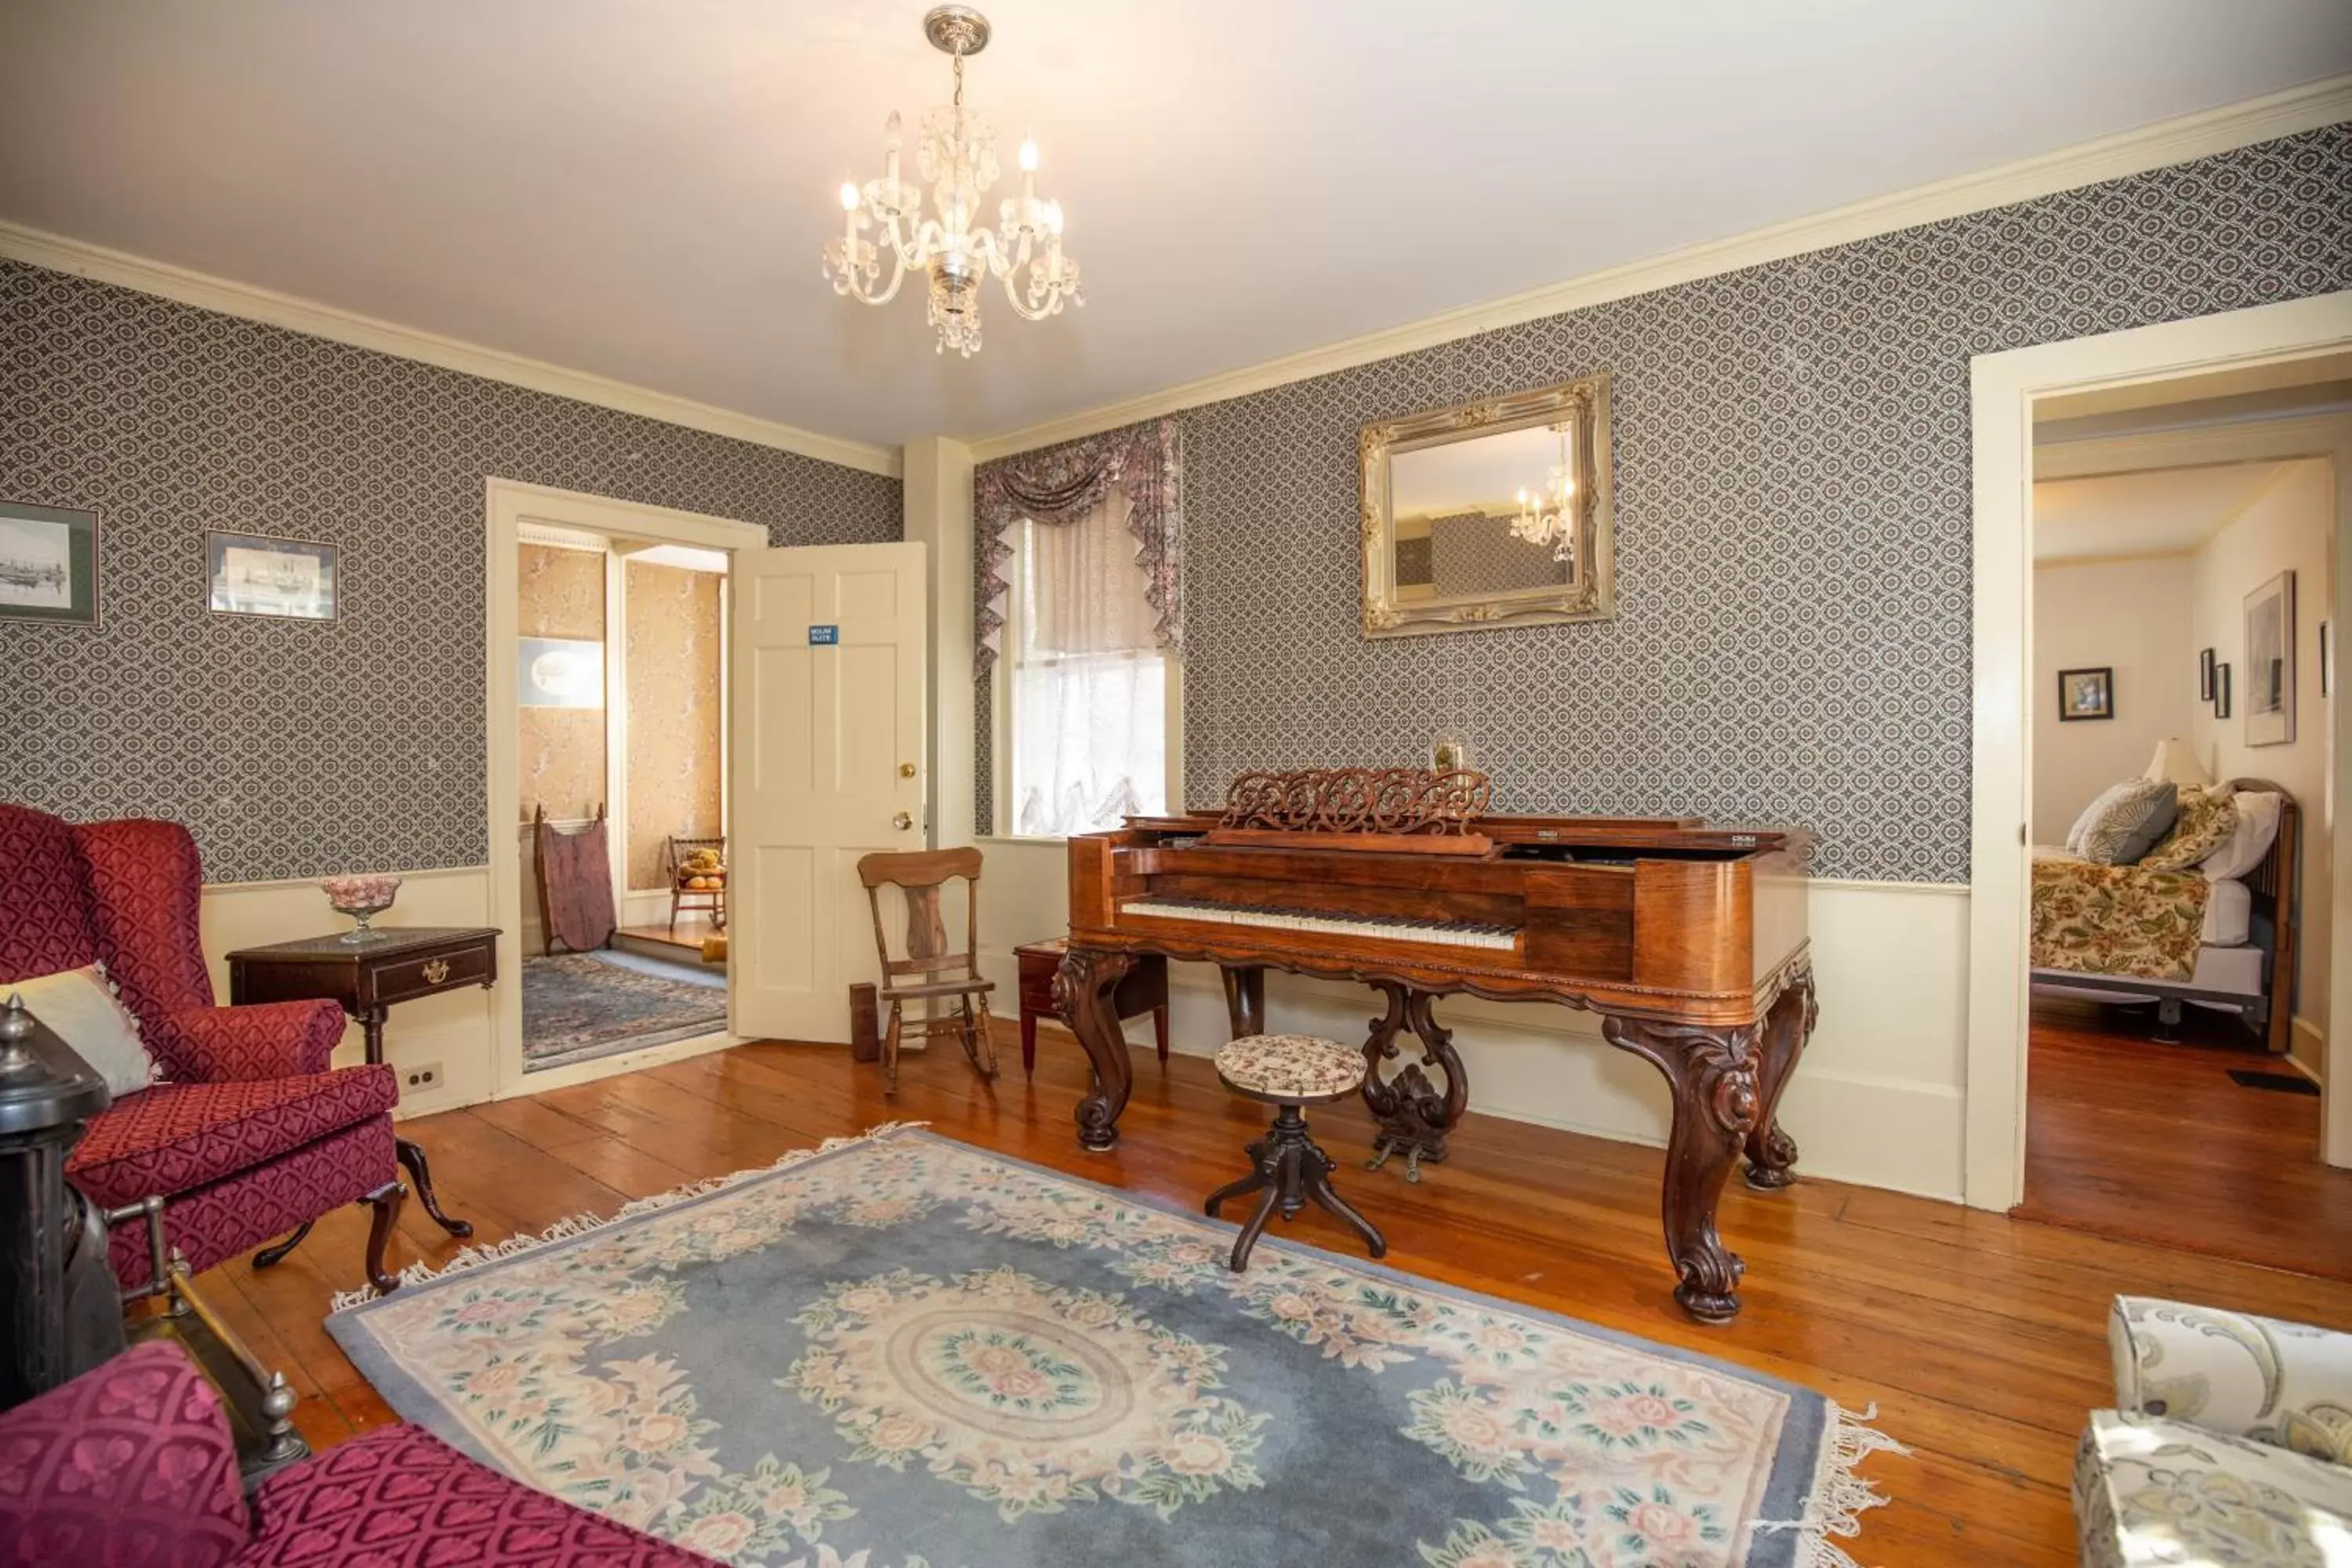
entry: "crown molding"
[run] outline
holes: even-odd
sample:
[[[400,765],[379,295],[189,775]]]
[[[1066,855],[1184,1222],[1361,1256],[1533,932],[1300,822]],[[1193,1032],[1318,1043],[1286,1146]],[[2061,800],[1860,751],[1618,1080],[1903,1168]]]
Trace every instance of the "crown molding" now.
[[[901,474],[898,450],[835,437],[348,310],[0,220],[0,257],[138,290],[201,308],[481,377],[893,478]]]
[[[2352,120],[2352,73],[2150,125],[1971,174],[1890,194],[1549,285],[970,442],[975,460],[984,461],[1424,349],[1454,340],[1764,263],[2161,168]]]
[[[2090,437],[2037,446],[2032,450],[2035,482],[2085,479],[2152,470],[2260,462],[2285,462],[2299,458],[2352,453],[2352,414],[2333,413],[2274,418],[2232,421],[2124,436]]]

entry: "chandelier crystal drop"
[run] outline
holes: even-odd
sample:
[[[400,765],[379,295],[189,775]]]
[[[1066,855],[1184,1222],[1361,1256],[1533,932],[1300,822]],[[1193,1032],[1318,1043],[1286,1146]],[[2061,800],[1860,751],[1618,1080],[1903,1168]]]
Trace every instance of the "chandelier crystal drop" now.
[[[916,162],[919,182],[901,180],[901,119],[894,110],[885,125],[885,174],[863,185],[846,182],[838,192],[845,217],[843,237],[824,247],[823,269],[835,291],[877,306],[892,300],[910,270],[928,279],[928,317],[937,334],[937,351],[969,357],[982,346],[982,290],[992,273],[1001,279],[1013,310],[1026,320],[1039,320],[1058,313],[1066,301],[1082,305],[1078,266],[1063,253],[1064,216],[1059,203],[1035,195],[1035,143],[1024,140],[1019,151],[1020,193],[1001,201],[994,228],[980,221],[984,198],[1000,176],[993,131],[963,103],[964,58],[983,49],[991,35],[985,16],[964,5],[944,5],[924,18],[925,36],[953,60],[953,100],[925,112]],[[922,182],[929,182],[933,216],[924,218]]]
[[[1554,560],[1569,561],[1572,551],[1575,523],[1574,511],[1575,479],[1570,447],[1570,426],[1564,423],[1552,427],[1559,433],[1560,461],[1550,468],[1542,491],[1533,494],[1524,488],[1517,493],[1520,510],[1510,525],[1511,535],[1532,544],[1553,546]]]

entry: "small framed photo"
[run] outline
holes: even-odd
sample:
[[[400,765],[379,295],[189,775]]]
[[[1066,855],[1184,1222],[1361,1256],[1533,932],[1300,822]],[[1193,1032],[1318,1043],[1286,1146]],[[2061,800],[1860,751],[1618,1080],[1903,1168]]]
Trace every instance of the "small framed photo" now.
[[[2113,667],[2063,669],[2058,672],[2059,694],[2059,719],[2063,721],[2109,720],[2114,718]]]
[[[330,621],[339,619],[340,549],[327,544],[207,530],[205,539],[210,607],[213,613]]]
[[[99,624],[98,512],[16,502],[0,502],[0,617],[92,627]]]
[[[2199,697],[2200,700],[2210,701],[2214,696],[2215,663],[2215,651],[2211,647],[2201,650],[2199,657]]]
[[[2216,678],[2212,703],[2214,716],[2218,719],[2229,719],[2232,713],[2231,667],[2227,662],[2216,666]]]

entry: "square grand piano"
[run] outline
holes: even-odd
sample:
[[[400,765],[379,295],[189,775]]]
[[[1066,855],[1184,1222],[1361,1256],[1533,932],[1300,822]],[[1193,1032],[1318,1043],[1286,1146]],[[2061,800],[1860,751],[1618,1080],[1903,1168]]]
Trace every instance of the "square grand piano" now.
[[[1776,1105],[1816,1020],[1805,917],[1811,837],[1801,830],[1711,826],[1696,818],[1539,817],[1489,815],[1482,773],[1339,770],[1243,775],[1223,810],[1129,819],[1122,828],[1068,840],[1070,946],[1054,984],[1056,1005],[1088,1054],[1096,1086],[1076,1106],[1079,1142],[1098,1152],[1113,1145],[1133,1077],[1112,993],[1143,954],[1219,964],[1234,1037],[1263,1032],[1265,970],[1364,981],[1387,997],[1387,1016],[1370,1030],[1365,1098],[1381,1124],[1381,1148],[1419,1162],[1444,1158],[1447,1135],[1467,1102],[1466,1074],[1432,1009],[1434,998],[1461,992],[1500,1001],[1549,1002],[1599,1014],[1605,1039],[1656,1066],[1673,1095],[1662,1198],[1667,1250],[1679,1277],[1675,1298],[1696,1319],[1723,1321],[1738,1312],[1741,1261],[1717,1235],[1717,1201],[1734,1163],[1744,1156],[1750,1186],[1786,1186],[1798,1151],[1775,1122]],[[1409,1031],[1423,1047],[1418,1060],[1401,1058],[1398,1039]]]

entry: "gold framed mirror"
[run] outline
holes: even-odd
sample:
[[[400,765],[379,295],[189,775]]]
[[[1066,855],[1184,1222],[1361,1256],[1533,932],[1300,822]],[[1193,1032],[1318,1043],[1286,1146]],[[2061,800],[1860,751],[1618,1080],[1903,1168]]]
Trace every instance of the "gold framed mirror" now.
[[[1360,438],[1362,632],[1375,637],[1610,619],[1614,615],[1612,508],[1609,437],[1609,375],[1603,371],[1568,383],[1364,426]]]

